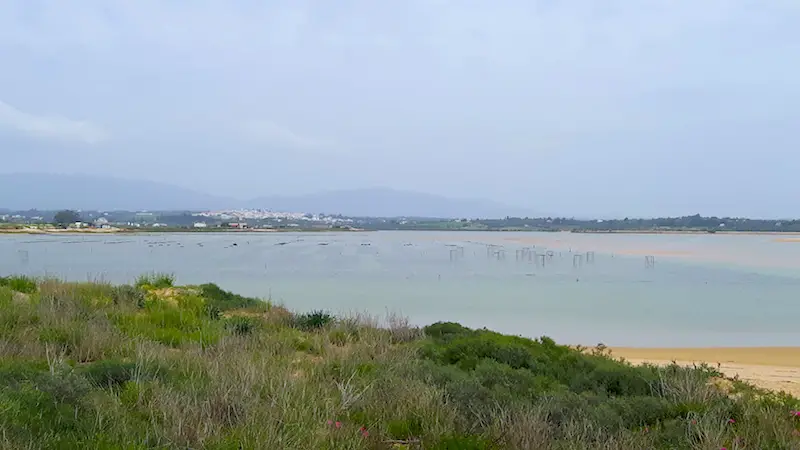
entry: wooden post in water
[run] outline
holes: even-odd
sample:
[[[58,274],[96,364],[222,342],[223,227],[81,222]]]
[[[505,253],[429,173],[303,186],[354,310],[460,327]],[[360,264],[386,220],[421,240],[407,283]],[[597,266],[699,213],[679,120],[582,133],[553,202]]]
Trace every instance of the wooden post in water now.
[[[580,267],[583,263],[583,255],[581,254],[576,254],[574,255],[573,256],[573,267],[576,267],[574,268]]]
[[[546,255],[544,254],[537,254],[537,260],[536,258],[537,266],[545,267],[546,257]]]
[[[594,263],[595,257],[595,252],[593,251],[588,251],[585,256],[586,258],[586,262],[587,264]]]

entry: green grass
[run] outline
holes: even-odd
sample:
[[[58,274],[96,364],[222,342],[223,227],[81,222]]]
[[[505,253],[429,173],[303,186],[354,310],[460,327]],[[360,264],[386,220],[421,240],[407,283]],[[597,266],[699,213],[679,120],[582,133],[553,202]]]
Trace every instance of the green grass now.
[[[615,360],[602,351],[582,351],[560,345],[547,338],[528,339],[464,327],[455,323],[437,323],[420,330],[393,316],[382,329],[369,317],[337,318],[322,310],[295,314],[278,305],[234,294],[212,284],[176,287],[172,276],[149,274],[131,286],[5,277],[0,287],[0,449],[374,449],[546,449],[800,449],[800,417],[790,415],[800,404],[787,395],[762,391],[736,380],[727,391],[720,387],[721,375],[711,368],[634,366]]]
[[[30,294],[35,292],[37,288],[37,281],[31,277],[23,276],[10,276],[6,277],[0,277],[0,287],[6,287],[14,291],[22,293]]]
[[[223,290],[215,284],[211,283],[207,283],[199,286],[203,297],[207,300],[207,304],[221,311],[240,308],[247,308],[259,306],[264,303],[257,299],[246,297]]]
[[[175,278],[173,274],[159,273],[150,273],[148,274],[144,274],[138,277],[135,282],[135,286],[140,288],[147,287],[160,289],[172,287],[174,284]]]

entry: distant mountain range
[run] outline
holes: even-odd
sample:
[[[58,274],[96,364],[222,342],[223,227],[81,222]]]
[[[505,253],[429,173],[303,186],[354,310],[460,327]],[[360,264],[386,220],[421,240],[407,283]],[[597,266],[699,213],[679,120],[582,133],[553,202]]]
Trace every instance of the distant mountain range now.
[[[68,209],[99,210],[167,210],[176,209],[187,210],[229,207],[236,204],[236,200],[219,197],[167,184],[142,181],[83,175],[37,174],[1,174],[0,179],[0,208],[19,210],[34,209],[49,210]]]
[[[213,195],[162,183],[84,175],[28,174],[0,174],[0,209],[21,210],[36,209],[45,210],[72,209],[95,210],[204,210],[238,208],[257,208],[281,211],[338,214],[349,216],[389,217],[494,218],[510,216],[534,216],[534,212],[487,200],[469,199],[453,199],[435,195],[381,188],[329,191],[315,194],[292,196],[268,196],[247,200]]]

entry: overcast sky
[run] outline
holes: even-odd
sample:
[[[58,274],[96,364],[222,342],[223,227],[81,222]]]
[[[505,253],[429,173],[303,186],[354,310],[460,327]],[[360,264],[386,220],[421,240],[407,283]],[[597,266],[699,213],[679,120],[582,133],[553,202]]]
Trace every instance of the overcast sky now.
[[[499,1],[441,0],[224,0],[0,0],[0,172],[88,173],[163,181],[208,192],[241,197],[381,186],[453,196],[486,198],[543,211],[571,214],[654,215],[692,213],[762,216],[800,216],[800,3],[796,0],[503,0]]]

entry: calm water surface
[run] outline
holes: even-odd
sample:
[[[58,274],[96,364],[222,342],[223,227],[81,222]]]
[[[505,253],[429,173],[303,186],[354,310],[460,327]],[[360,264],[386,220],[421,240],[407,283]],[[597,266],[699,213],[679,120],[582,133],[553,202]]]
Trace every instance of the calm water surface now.
[[[113,282],[129,282],[142,273],[154,271],[173,272],[183,285],[211,281],[238,293],[272,299],[297,310],[326,309],[337,312],[401,313],[420,325],[443,319],[532,337],[546,335],[564,343],[655,346],[800,345],[800,242],[780,242],[776,236],[710,235],[604,235],[561,233],[508,233],[380,232],[372,233],[257,233],[39,236],[0,235],[0,274],[17,273],[54,276],[71,280],[101,279]],[[649,255],[655,258],[655,266],[648,268],[643,261]],[[531,251],[517,256],[524,247]]]

